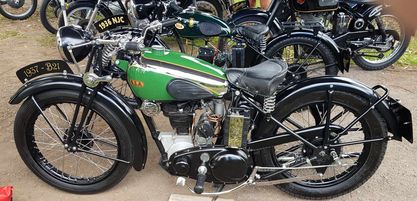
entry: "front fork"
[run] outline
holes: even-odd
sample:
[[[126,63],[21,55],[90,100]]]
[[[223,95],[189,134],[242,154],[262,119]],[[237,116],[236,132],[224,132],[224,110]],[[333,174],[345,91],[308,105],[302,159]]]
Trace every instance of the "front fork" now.
[[[78,127],[76,124],[78,116],[80,111],[80,107],[85,93],[87,89],[87,86],[85,82],[83,82],[82,85],[77,101],[75,110],[72,119],[70,127],[68,130],[68,136],[67,140],[64,145],[66,147],[77,147],[76,144],[76,140],[80,138],[81,136],[81,131],[83,126],[88,125],[89,122],[85,122],[87,120],[91,121],[91,118],[87,118],[87,114],[88,114],[93,102],[99,88],[100,87],[97,87],[93,88],[93,91],[87,104],[84,108],[82,113],[80,123],[79,121]],[[98,48],[94,48],[92,51],[91,55],[88,60],[86,68],[85,73],[89,72],[91,68],[93,60],[93,54],[94,56]],[[99,49],[98,52],[98,56],[101,56],[101,49]],[[91,116],[94,113],[90,113]],[[102,57],[98,57],[96,58],[100,58]]]
[[[65,0],[59,0],[59,2],[63,18],[64,22],[64,26],[67,26],[68,25],[67,16],[66,9],[67,11],[66,4]]]

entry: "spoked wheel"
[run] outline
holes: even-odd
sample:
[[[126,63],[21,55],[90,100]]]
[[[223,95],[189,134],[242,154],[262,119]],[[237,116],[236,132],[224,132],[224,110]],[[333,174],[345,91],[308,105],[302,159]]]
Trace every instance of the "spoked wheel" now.
[[[289,67],[289,72],[287,76],[287,82],[291,82],[309,77],[316,77],[326,75],[338,75],[338,69],[336,59],[331,50],[325,45],[321,42],[317,40],[312,38],[302,37],[293,37],[291,38],[285,39],[277,43],[270,48],[267,49],[265,55],[270,58],[276,58],[281,59],[288,63]]]
[[[58,0],[44,0],[40,8],[40,17],[42,25],[52,34],[56,34],[57,30],[59,27],[58,21],[62,14],[60,3]]]
[[[93,2],[83,1],[74,1],[68,6],[67,11],[67,20],[68,24],[66,25],[78,25],[84,28],[88,25],[89,20],[92,16],[95,5]],[[105,18],[112,16],[112,12],[106,7],[100,7],[95,17],[94,22],[96,22]],[[58,22],[60,27],[65,25],[64,24],[64,19],[61,17]],[[93,25],[92,27],[93,31],[95,29]]]
[[[308,128],[323,127],[323,135],[305,139],[319,148],[317,151],[299,140],[262,151],[263,162],[265,166],[286,167],[295,167],[299,169],[289,169],[268,179],[299,178],[299,182],[294,183],[282,184],[277,187],[293,195],[308,199],[327,198],[336,197],[354,190],[368,180],[374,173],[379,166],[385,153],[387,141],[381,141],[350,145],[346,145],[350,142],[387,137],[386,126],[379,113],[373,110],[367,114],[345,133],[341,134],[343,130],[369,107],[369,103],[364,99],[353,94],[344,92],[334,91],[329,102],[327,92],[312,92],[297,98],[286,101],[274,115],[285,125],[294,131]],[[329,127],[329,144],[323,145],[325,127]],[[277,128],[277,135],[287,132],[282,128]]]
[[[37,0],[1,0],[0,3],[0,14],[9,19],[16,20],[23,20],[28,18],[33,15],[37,7]]]
[[[117,79],[113,79],[113,80],[110,84],[111,88],[115,91],[130,105],[134,108],[137,108],[138,106],[135,96],[132,91],[129,85],[128,84],[127,79],[123,78],[119,78]]]
[[[403,55],[407,48],[409,44],[411,39],[411,35],[400,21],[395,15],[389,14],[384,14],[379,17],[373,20],[373,26],[378,27],[377,21],[378,19],[386,31],[387,37],[384,39],[381,34],[376,33],[372,38],[367,38],[370,40],[375,41],[375,44],[370,45],[361,49],[357,51],[355,56],[353,59],[357,65],[361,67],[366,70],[380,70],[389,66],[396,62]]]
[[[121,181],[131,167],[126,161],[131,161],[132,158],[130,140],[126,130],[117,115],[100,103],[94,103],[87,116],[87,120],[80,131],[78,138],[70,138],[69,130],[76,106],[78,92],[61,90],[42,93],[34,97],[36,104],[31,97],[25,101],[17,113],[14,128],[16,145],[21,157],[29,168],[44,181],[60,189],[75,193],[95,193],[111,187]],[[76,124],[78,128],[80,118],[87,100],[83,100]],[[42,108],[42,114],[38,108]]]

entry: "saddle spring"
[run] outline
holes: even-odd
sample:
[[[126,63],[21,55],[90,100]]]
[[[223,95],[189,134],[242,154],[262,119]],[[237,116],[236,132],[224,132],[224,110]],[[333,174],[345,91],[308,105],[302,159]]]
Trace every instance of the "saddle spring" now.
[[[272,113],[275,109],[275,103],[276,99],[275,92],[272,96],[268,97],[267,97],[264,99],[263,110],[266,114]]]

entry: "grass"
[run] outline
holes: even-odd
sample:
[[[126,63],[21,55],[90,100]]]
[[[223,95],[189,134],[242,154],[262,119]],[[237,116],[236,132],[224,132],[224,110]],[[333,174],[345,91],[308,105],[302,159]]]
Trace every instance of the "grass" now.
[[[38,39],[37,40],[38,43],[43,47],[55,47],[56,45],[56,37],[53,35],[49,34],[47,35],[43,35]]]
[[[14,37],[21,36],[23,35],[19,32],[14,30],[5,30],[7,31],[0,32],[0,40],[1,40]]]

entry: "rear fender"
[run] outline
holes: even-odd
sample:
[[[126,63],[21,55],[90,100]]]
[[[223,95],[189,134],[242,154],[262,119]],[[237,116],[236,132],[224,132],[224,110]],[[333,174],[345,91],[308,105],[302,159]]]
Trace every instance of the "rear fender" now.
[[[98,92],[95,98],[112,108],[118,108],[114,110],[118,112],[118,116],[122,118],[126,127],[128,128],[129,134],[132,141],[133,151],[133,167],[138,171],[144,168],[147,157],[147,143],[143,125],[135,112],[128,103],[125,102],[114,90],[107,86]],[[9,101],[10,104],[18,104],[27,98],[48,90],[65,90],[80,91],[82,84],[82,78],[74,75],[66,75],[61,74],[35,79],[26,83],[13,95]],[[92,89],[86,89],[91,92],[92,92]]]
[[[281,102],[293,96],[301,97],[305,94],[310,93],[313,91],[320,91],[332,89],[333,90],[342,91],[352,93],[361,97],[369,101],[369,107],[379,99],[379,95],[372,89],[360,83],[344,77],[325,76],[323,77],[317,77],[304,80],[288,87],[277,94],[277,103]],[[411,115],[410,111],[402,106],[396,101],[390,97],[378,104],[375,108],[381,115],[387,124],[389,132],[393,134],[393,139],[400,141],[404,138],[411,143],[413,142]],[[274,130],[274,125],[272,125],[267,121],[261,118],[258,122],[257,127],[263,129],[255,129],[252,135],[254,140],[262,139],[268,137],[272,137]]]

